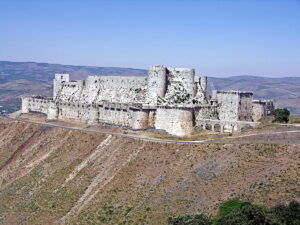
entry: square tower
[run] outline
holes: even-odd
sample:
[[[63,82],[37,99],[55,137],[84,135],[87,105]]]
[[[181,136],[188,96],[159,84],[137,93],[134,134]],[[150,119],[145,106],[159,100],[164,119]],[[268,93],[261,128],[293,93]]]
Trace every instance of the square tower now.
[[[252,92],[232,91],[214,91],[213,95],[216,99],[218,103],[218,114],[220,120],[229,121],[252,121],[252,106],[253,94]]]
[[[61,88],[63,83],[69,82],[69,74],[55,74],[54,84],[53,91],[53,100],[55,100],[57,95],[57,94]]]

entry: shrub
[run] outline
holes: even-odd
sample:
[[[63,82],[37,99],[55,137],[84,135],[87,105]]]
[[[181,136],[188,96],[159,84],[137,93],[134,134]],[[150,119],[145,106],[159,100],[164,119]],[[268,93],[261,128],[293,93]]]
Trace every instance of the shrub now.
[[[289,117],[290,113],[288,109],[284,108],[283,109],[277,108],[279,109],[275,109],[274,112],[275,120],[274,118],[273,122],[286,123],[289,121]]]
[[[270,213],[275,216],[278,222],[283,225],[299,225],[300,223],[300,205],[299,203],[295,201],[291,201],[288,206],[283,205],[279,205],[272,208],[271,207]]]
[[[211,220],[206,216],[202,214],[189,215],[170,217],[168,219],[168,224],[171,225],[300,225],[300,203],[296,201],[292,201],[287,205],[278,205],[270,209],[265,208],[252,204],[248,202],[242,202],[238,200],[228,200],[220,205],[219,210],[219,215]]]
[[[181,216],[169,217],[168,220],[168,224],[171,225],[211,225],[211,223],[210,219],[206,216],[202,214],[197,214],[193,215],[187,215]]]
[[[275,218],[271,215],[268,214],[267,211],[260,207],[250,204],[248,204],[243,206],[238,210],[234,211],[234,212],[227,215],[218,220],[216,224],[219,225],[280,225],[280,224],[276,222]]]
[[[234,199],[230,200],[228,200],[221,204],[219,208],[219,217],[222,217],[231,213],[235,211],[236,210],[240,209],[241,207],[248,204],[251,204],[247,202],[242,202],[238,200]]]

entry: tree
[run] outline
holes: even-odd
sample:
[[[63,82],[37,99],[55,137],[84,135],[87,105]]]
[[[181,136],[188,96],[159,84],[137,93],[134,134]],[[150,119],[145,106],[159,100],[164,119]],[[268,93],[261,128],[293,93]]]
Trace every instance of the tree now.
[[[274,118],[273,122],[286,123],[289,121],[289,117],[290,113],[288,109],[286,108],[282,108],[284,109],[277,108],[279,109],[275,109],[274,112],[275,120]]]
[[[296,201],[292,201],[287,205],[278,205],[270,209],[253,204],[249,202],[242,202],[235,199],[230,200],[226,201],[219,206],[219,212],[217,217],[213,218],[209,218],[203,214],[199,214],[179,216],[169,217],[168,220],[168,225],[300,225],[300,203]]]
[[[291,201],[288,206],[284,205],[278,205],[272,208],[271,207],[270,213],[273,214],[280,223],[280,224],[285,225],[300,225],[300,203],[296,201]]]
[[[255,205],[249,204],[243,206],[238,210],[234,211],[218,220],[216,224],[219,225],[280,225],[280,223],[276,222],[275,217],[272,215],[268,214],[266,210],[265,210],[261,207]]]
[[[220,218],[232,213],[237,210],[246,205],[250,204],[252,203],[246,202],[242,202],[239,200],[235,199],[231,199],[222,203],[219,207],[219,218]]]

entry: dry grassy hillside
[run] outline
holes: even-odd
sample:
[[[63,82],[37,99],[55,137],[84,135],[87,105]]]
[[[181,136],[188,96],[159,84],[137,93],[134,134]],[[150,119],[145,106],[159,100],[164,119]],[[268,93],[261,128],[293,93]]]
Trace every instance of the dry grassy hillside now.
[[[300,156],[299,145],[234,145],[230,144],[222,145],[167,144],[139,141],[127,138],[81,132],[55,128],[45,128],[40,126],[0,119],[0,224],[7,224],[120,224],[165,224],[168,215],[201,212],[216,214],[216,208],[221,201],[235,197],[270,206],[300,198],[299,188],[300,182]]]

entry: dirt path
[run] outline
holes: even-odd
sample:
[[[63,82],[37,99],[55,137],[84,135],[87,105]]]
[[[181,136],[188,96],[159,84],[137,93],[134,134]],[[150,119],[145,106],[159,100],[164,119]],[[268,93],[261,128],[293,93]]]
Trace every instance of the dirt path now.
[[[136,135],[128,134],[117,133],[105,131],[101,131],[84,128],[78,128],[59,125],[48,123],[37,122],[24,120],[20,119],[7,117],[2,117],[12,120],[20,122],[28,123],[42,126],[54,128],[61,128],[65,129],[81,131],[85,132],[103,134],[115,136],[131,138],[133,139],[153,142],[166,143],[171,143],[194,144],[248,144],[252,144],[256,143],[263,144],[290,144],[285,141],[278,141],[275,139],[271,141],[265,141],[267,142],[261,141],[258,142],[252,141],[247,142],[243,141],[238,141],[240,142],[234,141],[230,142],[221,140],[227,140],[241,138],[254,137],[256,136],[261,137],[264,135],[268,135],[289,134],[289,133],[300,134],[300,130],[281,131],[269,132],[262,132],[243,135],[235,136],[220,138],[215,138],[202,140],[190,141],[184,141],[165,139],[154,138]]]

